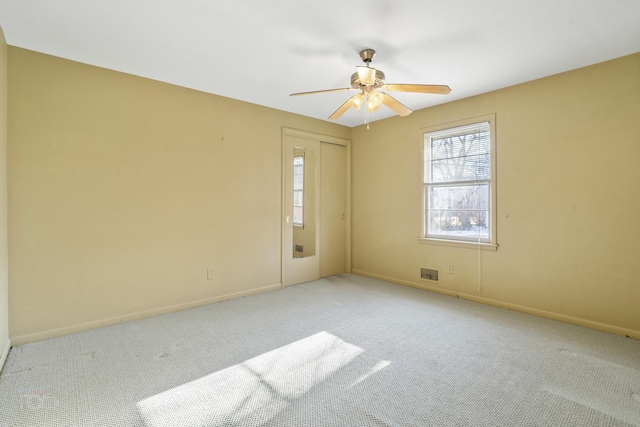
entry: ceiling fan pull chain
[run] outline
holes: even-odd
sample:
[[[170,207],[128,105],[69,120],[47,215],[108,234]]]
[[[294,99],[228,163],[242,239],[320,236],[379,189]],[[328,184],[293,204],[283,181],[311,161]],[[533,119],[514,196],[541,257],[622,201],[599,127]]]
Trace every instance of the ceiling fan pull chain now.
[[[369,97],[367,92],[365,92],[364,95],[364,105],[365,115],[364,122],[366,126],[367,130],[369,130],[369,110],[367,106]]]

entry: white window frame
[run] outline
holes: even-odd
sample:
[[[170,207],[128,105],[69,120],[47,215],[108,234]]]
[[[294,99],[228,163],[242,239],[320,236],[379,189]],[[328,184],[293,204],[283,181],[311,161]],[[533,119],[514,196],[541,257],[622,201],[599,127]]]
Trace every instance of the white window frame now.
[[[420,162],[422,170],[420,186],[420,196],[422,201],[421,228],[420,234],[418,239],[419,243],[434,244],[457,247],[476,248],[487,250],[496,250],[498,246],[496,220],[497,215],[496,202],[496,137],[495,114],[486,115],[420,129],[420,140],[422,156]],[[479,123],[488,123],[490,135],[490,177],[488,181],[489,189],[489,210],[488,214],[489,238],[485,240],[437,235],[438,236],[429,236],[427,232],[427,214],[428,210],[427,187],[433,184],[425,183],[425,178],[426,141],[429,136],[446,133],[453,133],[456,129],[468,127]],[[469,181],[464,183],[468,185]]]

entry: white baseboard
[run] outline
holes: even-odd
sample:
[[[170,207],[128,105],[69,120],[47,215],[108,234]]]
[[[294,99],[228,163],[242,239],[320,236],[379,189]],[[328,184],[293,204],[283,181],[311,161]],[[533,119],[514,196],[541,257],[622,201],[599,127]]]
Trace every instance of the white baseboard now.
[[[189,302],[128,314],[121,316],[98,320],[54,329],[25,335],[16,336],[11,338],[12,345],[16,346],[28,343],[71,334],[125,322],[188,309],[233,299],[275,290],[283,288],[281,284],[275,284],[262,287]]]
[[[438,293],[457,297],[471,301],[494,306],[550,319],[564,322],[602,331],[637,339],[640,339],[640,331],[620,327],[613,325],[598,322],[534,308],[505,302],[501,301],[469,294],[452,291],[436,287],[384,276],[359,270],[353,270],[353,274],[360,275],[390,282],[405,286],[431,291]]]
[[[0,371],[1,371],[8,356],[11,346],[11,340],[7,339],[6,345],[5,346],[0,356]]]

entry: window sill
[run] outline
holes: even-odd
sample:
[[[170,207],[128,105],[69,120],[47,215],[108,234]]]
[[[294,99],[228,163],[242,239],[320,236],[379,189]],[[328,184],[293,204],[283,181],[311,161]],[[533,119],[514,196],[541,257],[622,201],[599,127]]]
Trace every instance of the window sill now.
[[[489,251],[497,251],[498,244],[482,243],[468,241],[450,240],[436,239],[432,238],[418,237],[418,243],[423,244],[429,244],[445,246],[472,249],[477,249]]]

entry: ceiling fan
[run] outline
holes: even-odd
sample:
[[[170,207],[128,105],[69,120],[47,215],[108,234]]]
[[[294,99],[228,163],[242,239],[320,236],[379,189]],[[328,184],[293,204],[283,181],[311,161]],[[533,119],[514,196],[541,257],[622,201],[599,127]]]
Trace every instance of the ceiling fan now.
[[[328,119],[336,120],[351,107],[358,109],[364,104],[367,112],[376,110],[383,104],[402,117],[408,115],[413,111],[386,93],[377,90],[434,94],[449,94],[451,90],[447,85],[407,84],[388,84],[384,82],[385,76],[382,71],[369,66],[375,55],[375,49],[364,49],[358,54],[366,66],[356,66],[356,72],[351,77],[351,87],[307,92],[294,93],[289,96],[296,96],[314,94],[357,90],[359,93],[351,97],[334,112]],[[365,117],[365,122],[369,121]]]

